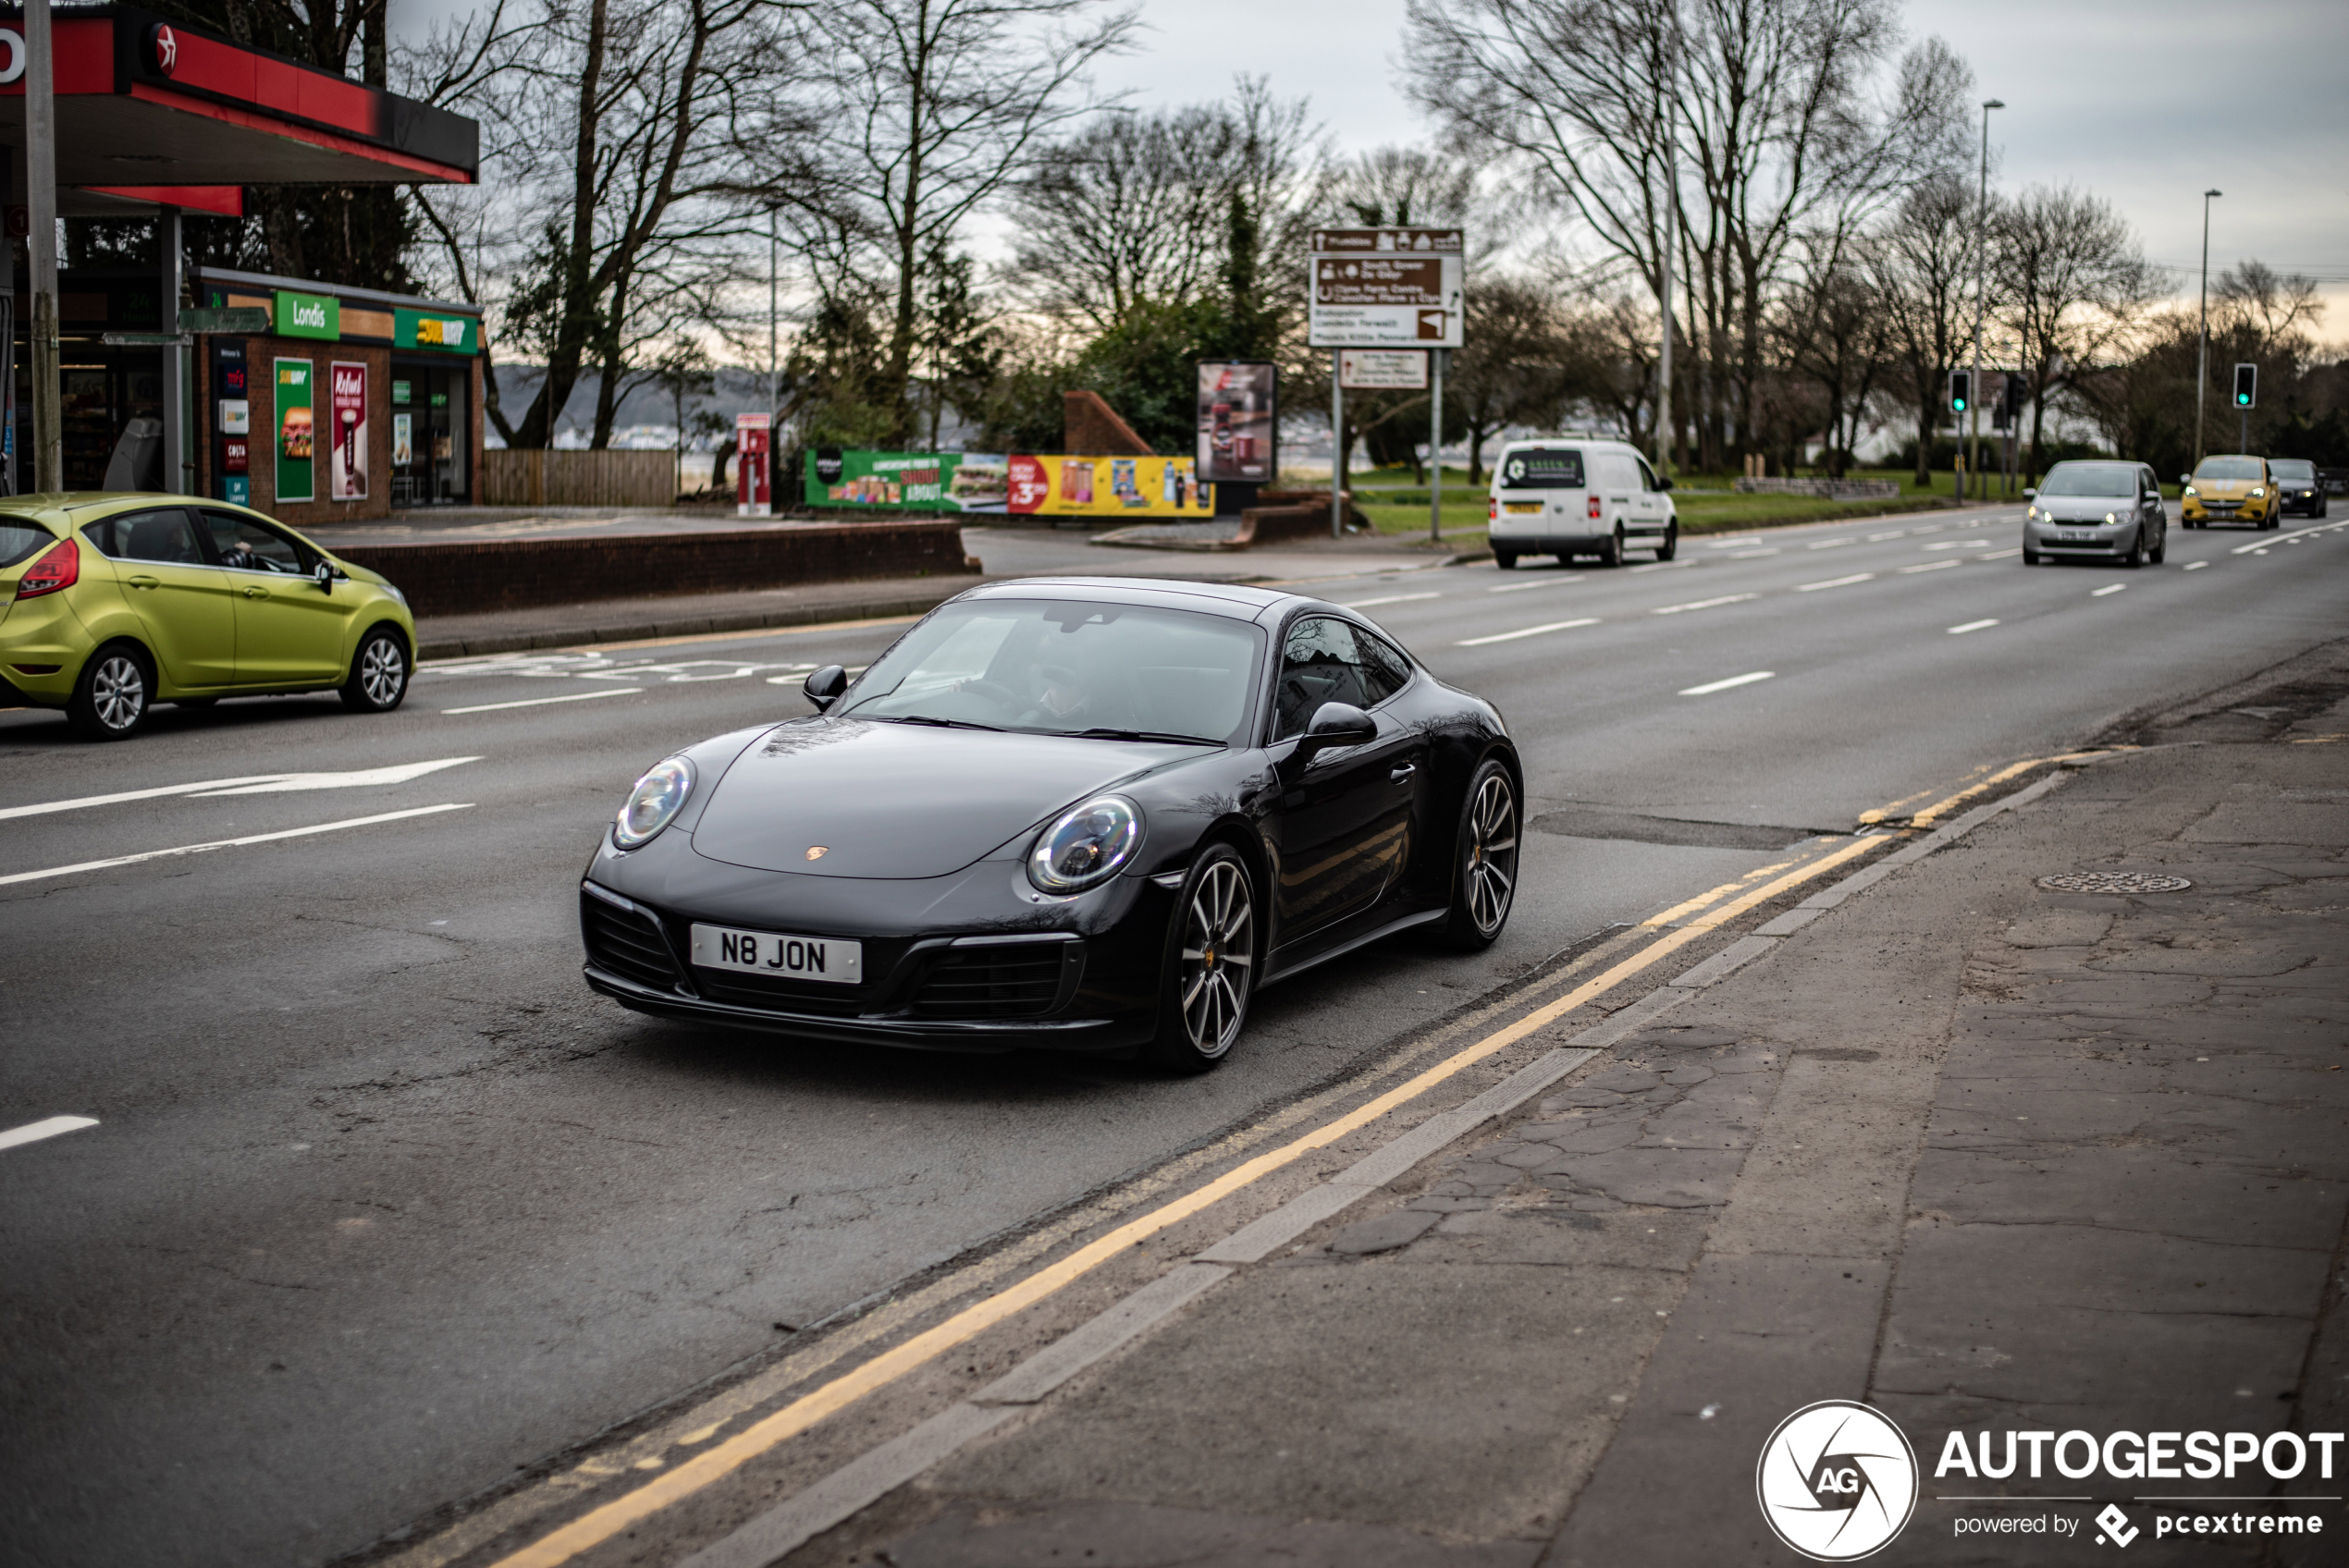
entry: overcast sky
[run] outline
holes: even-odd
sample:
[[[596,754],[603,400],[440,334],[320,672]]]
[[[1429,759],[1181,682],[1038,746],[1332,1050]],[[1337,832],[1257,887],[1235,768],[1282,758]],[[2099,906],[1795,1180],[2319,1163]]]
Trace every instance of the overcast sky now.
[[[1906,15],[1911,35],[1940,34],[1974,65],[1982,98],[1999,97],[2009,107],[1990,116],[1998,181],[2004,189],[2068,180],[2109,199],[2138,230],[2149,259],[2180,269],[2180,288],[2191,295],[2200,249],[2201,190],[2216,187],[2210,254],[2213,272],[2247,256],[2318,277],[2332,303],[2322,336],[2349,341],[2349,93],[2338,73],[2349,52],[2349,4],[2326,0],[1911,0]],[[1179,104],[1221,96],[1236,70],[1262,72],[1283,96],[1304,96],[1346,151],[1420,139],[1430,132],[1398,88],[1406,0],[1140,0],[1149,31],[1137,53],[1104,67],[1099,80],[1146,105]],[[427,16],[466,10],[466,0],[391,0],[396,26],[417,28]]]

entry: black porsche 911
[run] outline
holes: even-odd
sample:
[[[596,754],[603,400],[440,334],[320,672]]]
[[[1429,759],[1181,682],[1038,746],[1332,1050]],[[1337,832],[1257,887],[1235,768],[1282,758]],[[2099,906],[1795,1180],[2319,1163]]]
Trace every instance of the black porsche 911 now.
[[[1225,1056],[1241,1032],[1254,990],[1350,949],[1412,928],[1470,950],[1496,938],[1514,901],[1522,791],[1519,756],[1494,707],[1434,680],[1379,630],[1338,606],[1263,589],[1185,582],[1052,579],[990,583],[946,602],[908,631],[852,683],[837,666],[810,675],[805,690],[820,713],[717,737],[660,761],[636,784],[586,871],[580,900],[589,986],[645,1012],[831,1039],[962,1051],[1033,1047],[1132,1052],[1175,1070],[1204,1070]]]

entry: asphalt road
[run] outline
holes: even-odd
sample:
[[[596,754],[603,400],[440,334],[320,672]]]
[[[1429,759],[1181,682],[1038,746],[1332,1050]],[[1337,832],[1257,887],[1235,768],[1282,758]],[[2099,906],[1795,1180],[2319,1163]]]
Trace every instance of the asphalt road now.
[[[1405,1032],[1612,921],[1632,920],[1765,864],[1791,839],[1942,796],[1991,765],[2072,747],[2123,716],[2235,680],[2339,631],[2349,595],[2349,519],[2265,533],[2174,531],[2163,568],[2022,567],[2013,508],[1688,541],[1681,562],[1621,570],[1474,567],[1384,573],[1315,587],[1379,619],[1443,677],[1497,700],[1523,746],[1532,797],[1523,894],[1505,940],[1475,960],[1402,946],[1359,955],[1264,996],[1235,1059],[1200,1080],[1039,1055],[969,1060],[800,1046],[642,1020],[584,992],[574,929],[576,876],[629,780],[680,742],[805,710],[795,688],[809,667],[869,660],[900,628],[824,629],[432,666],[394,717],[349,717],[330,698],[253,701],[160,715],[152,733],[125,746],[80,744],[53,714],[0,712],[0,879],[10,955],[0,974],[0,1132],[66,1114],[97,1125],[0,1151],[0,1480],[13,1562],[290,1564],[331,1560],[785,1342],[792,1332],[1341,1073]]]

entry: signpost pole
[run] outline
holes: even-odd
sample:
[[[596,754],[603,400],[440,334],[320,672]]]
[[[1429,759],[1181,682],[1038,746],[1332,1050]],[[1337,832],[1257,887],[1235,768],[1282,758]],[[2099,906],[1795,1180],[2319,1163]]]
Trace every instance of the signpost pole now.
[[[1433,348],[1429,352],[1432,410],[1431,420],[1430,467],[1431,486],[1430,537],[1432,543],[1441,543],[1441,500],[1443,482],[1441,442],[1443,424],[1443,379],[1446,350]]]
[[[34,491],[52,494],[63,490],[57,282],[54,44],[48,0],[26,0],[24,10],[27,66],[24,76],[27,129],[26,165],[31,324],[31,336]]]
[[[1331,488],[1332,501],[1331,533],[1334,540],[1343,536],[1343,456],[1346,444],[1343,410],[1342,351],[1333,349],[1332,354],[1332,405],[1333,438]]]

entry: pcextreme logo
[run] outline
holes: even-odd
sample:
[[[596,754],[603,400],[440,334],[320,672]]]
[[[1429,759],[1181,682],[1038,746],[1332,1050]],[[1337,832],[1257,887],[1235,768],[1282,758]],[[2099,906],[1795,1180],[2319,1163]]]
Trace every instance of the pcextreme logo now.
[[[1765,1443],[1755,1473],[1758,1501],[1770,1528],[1790,1550],[1817,1562],[1844,1562],[1868,1557],[1893,1540],[1912,1517],[1920,1493],[1920,1464],[1907,1438],[1889,1418],[1869,1406],[1848,1401],[1823,1401],[1802,1408],[1782,1421]]]

